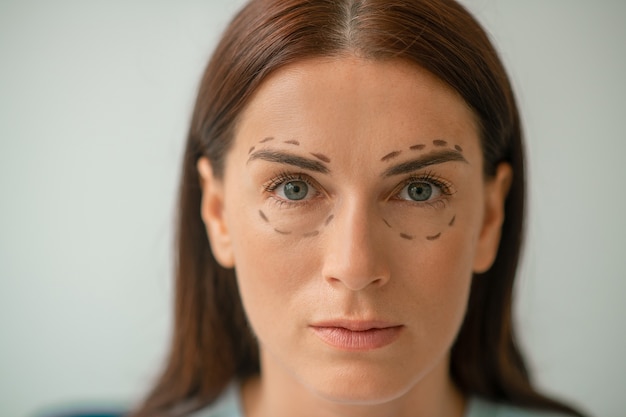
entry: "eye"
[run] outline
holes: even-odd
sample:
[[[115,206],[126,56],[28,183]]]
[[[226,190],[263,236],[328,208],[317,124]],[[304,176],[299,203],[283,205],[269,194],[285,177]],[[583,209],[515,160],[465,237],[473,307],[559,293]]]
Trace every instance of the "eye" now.
[[[442,195],[442,190],[440,186],[424,181],[410,181],[399,191],[398,197],[403,200],[409,200],[417,202],[426,202],[430,200],[438,198]]]
[[[309,192],[309,188],[308,184],[304,181],[298,180],[290,180],[292,181],[287,181],[279,185],[275,188],[275,191],[278,196],[287,200],[296,201],[303,200],[308,196]]]

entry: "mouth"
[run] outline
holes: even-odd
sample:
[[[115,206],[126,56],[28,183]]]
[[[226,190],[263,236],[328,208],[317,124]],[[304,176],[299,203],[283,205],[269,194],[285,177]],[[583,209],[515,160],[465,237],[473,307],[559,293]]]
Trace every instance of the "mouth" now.
[[[389,345],[396,341],[400,336],[405,326],[376,321],[341,321],[318,323],[309,326],[314,334],[327,344],[337,349],[349,351],[365,351],[379,349]]]

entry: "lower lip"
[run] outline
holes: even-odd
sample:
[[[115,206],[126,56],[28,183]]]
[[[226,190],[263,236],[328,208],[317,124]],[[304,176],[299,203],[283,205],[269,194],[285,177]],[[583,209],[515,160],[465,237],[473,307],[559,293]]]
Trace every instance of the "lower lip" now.
[[[319,338],[327,344],[339,349],[351,351],[364,351],[378,349],[389,345],[398,339],[402,330],[402,326],[393,326],[395,327],[380,328],[361,331],[350,330],[342,327],[312,327],[312,329]]]

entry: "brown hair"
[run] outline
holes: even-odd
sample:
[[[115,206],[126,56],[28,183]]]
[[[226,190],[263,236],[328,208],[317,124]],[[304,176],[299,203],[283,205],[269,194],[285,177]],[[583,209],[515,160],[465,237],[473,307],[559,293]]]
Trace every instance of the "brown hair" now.
[[[506,203],[505,219],[497,259],[489,271],[474,277],[466,316],[451,352],[450,373],[457,386],[465,393],[526,407],[580,414],[569,407],[538,393],[531,384],[525,363],[515,341],[511,310],[513,287],[522,241],[525,206],[524,155],[520,120],[513,93],[504,68],[483,29],[462,6],[450,0],[252,0],[233,20],[224,34],[202,78],[190,128],[184,158],[178,215],[174,329],[171,350],[163,374],[135,416],[184,414],[214,401],[233,378],[244,378],[259,372],[258,347],[247,325],[233,271],[222,268],[213,257],[200,213],[201,192],[196,164],[201,155],[209,157],[216,176],[221,177],[238,116],[267,75],[287,64],[312,57],[354,55],[373,60],[401,59],[412,62],[430,71],[457,91],[474,111],[480,123],[485,176],[491,176],[499,162],[506,161],[513,167],[514,179]]]

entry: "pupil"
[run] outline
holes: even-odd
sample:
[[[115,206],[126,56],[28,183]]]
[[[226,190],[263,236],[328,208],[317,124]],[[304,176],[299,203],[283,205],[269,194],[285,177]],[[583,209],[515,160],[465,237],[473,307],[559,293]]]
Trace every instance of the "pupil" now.
[[[432,185],[425,183],[414,183],[409,185],[408,192],[410,198],[416,201],[426,201],[431,197],[432,193]]]
[[[286,197],[291,200],[300,200],[306,197],[308,190],[308,186],[305,182],[301,181],[293,181],[285,184],[284,191]]]

